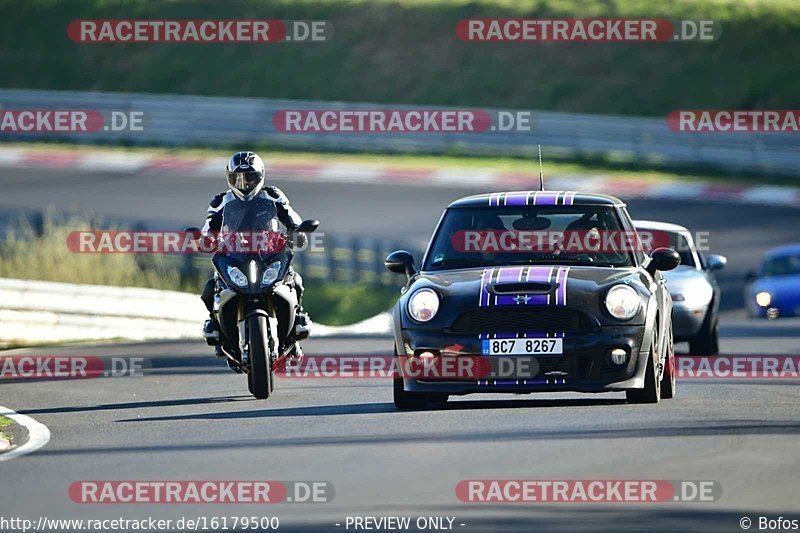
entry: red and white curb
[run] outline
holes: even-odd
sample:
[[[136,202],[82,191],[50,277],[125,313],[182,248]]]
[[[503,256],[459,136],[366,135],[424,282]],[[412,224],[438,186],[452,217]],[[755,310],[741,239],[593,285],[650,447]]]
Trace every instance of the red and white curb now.
[[[0,415],[8,418],[27,429],[29,437],[25,443],[17,447],[10,448],[10,450],[0,454],[0,462],[7,461],[20,456],[31,453],[43,447],[50,441],[51,435],[49,429],[43,424],[27,416],[15,412],[5,407],[0,406]]]
[[[448,167],[391,166],[378,164],[334,161],[329,163],[314,161],[268,161],[268,168],[273,176],[297,181],[366,184],[383,184],[450,187],[480,187],[490,190],[508,190],[533,188],[539,184],[537,172],[501,171],[491,169]],[[47,168],[130,174],[151,172],[188,174],[200,178],[219,179],[226,163],[225,157],[199,157],[129,152],[30,149],[18,147],[0,148],[0,168]],[[679,181],[646,181],[602,175],[591,176],[562,175],[549,177],[547,187],[554,190],[578,190],[611,194],[627,198],[717,201],[771,205],[800,206],[800,187],[727,185],[718,183]]]

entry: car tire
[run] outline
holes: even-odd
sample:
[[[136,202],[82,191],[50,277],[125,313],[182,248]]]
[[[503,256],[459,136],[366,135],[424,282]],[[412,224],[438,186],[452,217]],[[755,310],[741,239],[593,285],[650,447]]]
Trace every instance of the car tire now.
[[[405,391],[402,378],[393,378],[393,398],[395,407],[402,410],[407,410],[424,409],[428,404],[428,395],[420,393]]]
[[[689,341],[690,354],[695,355],[712,355],[718,353],[719,349],[719,319],[716,317],[712,317],[713,312],[711,307],[697,335]]]
[[[445,393],[422,393],[405,391],[402,377],[393,378],[393,398],[395,406],[399,409],[404,410],[423,409],[427,407],[429,403],[443,403],[447,402],[449,395]],[[397,357],[397,349],[395,346],[395,357]],[[400,368],[399,364],[396,368]]]
[[[676,387],[677,383],[676,378],[676,366],[672,328],[670,328],[668,341],[666,346],[667,354],[665,361],[665,366],[661,383],[661,390],[660,397],[663,399],[671,399],[675,397],[676,393]]]
[[[660,399],[660,389],[661,381],[657,375],[656,359],[659,357],[656,351],[657,343],[657,332],[654,330],[649,354],[647,356],[647,364],[645,372],[645,383],[643,389],[634,389],[626,391],[626,399],[628,403],[637,404],[645,404],[658,403]],[[658,328],[658,323],[653,327]]]

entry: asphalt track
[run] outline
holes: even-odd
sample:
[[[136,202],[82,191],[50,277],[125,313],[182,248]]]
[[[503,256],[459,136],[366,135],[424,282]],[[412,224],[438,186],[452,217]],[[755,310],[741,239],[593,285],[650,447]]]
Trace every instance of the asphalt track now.
[[[0,464],[0,517],[99,518],[175,518],[183,516],[279,516],[282,530],[343,531],[347,516],[452,516],[457,531],[643,531],[741,531],[739,519],[749,516],[757,529],[758,516],[800,518],[797,484],[800,423],[797,381],[681,381],[677,398],[652,406],[626,405],[621,395],[469,396],[425,412],[398,412],[392,407],[390,383],[379,379],[277,379],[277,393],[266,402],[249,399],[244,378],[228,372],[199,341],[32,349],[25,353],[145,358],[145,377],[3,383],[0,402],[49,426],[51,443],[33,454]],[[724,292],[721,348],[724,353],[800,354],[800,328],[796,321],[761,322],[743,318],[741,295],[742,277],[769,247],[796,240],[800,211],[786,208],[704,202],[702,198],[692,202],[629,200],[632,216],[682,223],[697,231],[709,231],[712,250],[729,256],[729,267],[719,276]],[[112,176],[54,171],[4,172],[0,175],[1,205],[36,208],[53,203],[58,209],[80,208],[168,229],[202,221],[205,204],[222,183],[173,175]],[[424,242],[446,202],[478,190],[381,185],[279,183],[302,214],[322,220],[326,232],[344,234],[401,235]],[[77,505],[69,500],[66,489],[74,480],[201,480],[205,479],[322,480],[335,485],[335,500],[325,504],[277,504],[273,506]],[[463,479],[634,479],[715,480],[722,486],[722,497],[716,502],[645,504],[463,504],[455,496],[455,485]],[[390,353],[391,339],[382,338],[308,340],[305,352],[316,355]]]

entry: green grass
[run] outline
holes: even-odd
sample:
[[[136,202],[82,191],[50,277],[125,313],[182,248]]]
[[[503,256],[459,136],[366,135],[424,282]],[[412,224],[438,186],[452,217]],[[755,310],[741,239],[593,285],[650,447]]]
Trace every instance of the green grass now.
[[[328,283],[319,285],[307,282],[304,297],[304,306],[309,312],[313,321],[332,326],[347,325],[373,316],[377,314],[388,310],[400,295],[399,288],[364,285],[348,285],[337,283]]]
[[[202,266],[189,271],[184,271],[182,257],[158,255],[110,254],[83,254],[71,252],[66,245],[67,237],[71,231],[92,229],[98,226],[87,218],[77,216],[60,221],[46,216],[41,236],[23,222],[14,225],[4,240],[0,240],[0,278],[17,278],[70,283],[152,288],[181,291],[199,294],[205,281],[212,273],[210,258],[197,256],[195,262]],[[397,288],[378,287],[370,285],[351,285],[311,279],[306,275],[304,304],[315,322],[330,325],[351,324],[370,317],[389,308],[398,294]],[[202,305],[198,297],[198,306]]]
[[[5,441],[11,442],[11,437],[2,430],[15,424],[12,420],[4,416],[0,415],[0,439],[7,440]]]
[[[143,287],[191,292],[202,286],[203,275],[198,274],[188,277],[181,274],[182,263],[178,258],[155,255],[107,254],[83,254],[71,252],[67,245],[67,237],[73,231],[88,230],[94,227],[87,219],[77,217],[56,221],[46,217],[43,235],[39,236],[34,230],[23,222],[10,229],[4,240],[0,241],[0,277],[101,285]]]
[[[791,0],[445,0],[354,1],[350,0],[233,0],[228,2],[121,0],[0,0],[0,87],[148,92],[494,107],[659,116],[676,109],[710,108],[717,109],[795,108],[800,82],[800,4]],[[455,38],[455,23],[466,17],[631,17],[717,20],[722,26],[722,37],[713,43],[464,43]],[[122,19],[153,19],[176,18],[257,18],[330,20],[336,30],[331,42],[310,44],[158,44],[86,44],[69,41],[65,26],[74,19]]]

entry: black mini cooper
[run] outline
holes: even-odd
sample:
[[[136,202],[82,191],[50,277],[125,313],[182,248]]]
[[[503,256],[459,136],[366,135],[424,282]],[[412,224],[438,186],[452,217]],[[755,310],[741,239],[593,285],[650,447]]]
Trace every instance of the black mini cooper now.
[[[676,390],[670,296],[660,272],[675,268],[681,259],[675,250],[659,247],[648,255],[637,245],[620,246],[620,236],[637,235],[624,203],[611,196],[560,191],[520,191],[469,196],[453,202],[442,215],[418,270],[410,253],[396,250],[385,259],[386,268],[409,278],[393,311],[396,358],[406,361],[433,361],[444,358],[477,357],[489,363],[482,375],[435,375],[402,373],[394,381],[394,404],[403,410],[446,401],[450,395],[477,393],[521,393],[563,391],[598,392],[625,391],[629,403],[656,403],[661,398],[672,398]]]

